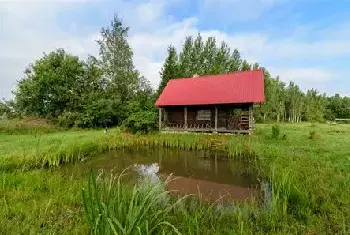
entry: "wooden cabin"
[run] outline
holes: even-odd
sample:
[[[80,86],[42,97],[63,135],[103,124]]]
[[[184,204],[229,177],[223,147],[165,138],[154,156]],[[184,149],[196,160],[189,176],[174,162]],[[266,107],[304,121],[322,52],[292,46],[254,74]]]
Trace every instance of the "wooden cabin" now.
[[[169,81],[161,94],[155,104],[159,109],[159,131],[182,131],[203,132],[226,133],[251,133],[254,127],[253,110],[253,105],[264,101],[264,78],[263,71],[261,70],[248,71],[226,74],[202,76],[196,76],[189,78],[174,79]]]

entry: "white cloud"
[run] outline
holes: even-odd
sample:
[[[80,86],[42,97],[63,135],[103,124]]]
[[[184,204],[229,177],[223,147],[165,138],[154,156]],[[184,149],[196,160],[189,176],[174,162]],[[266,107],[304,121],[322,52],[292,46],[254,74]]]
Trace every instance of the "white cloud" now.
[[[329,81],[337,77],[337,74],[331,71],[325,70],[326,69],[314,68],[278,68],[270,67],[268,68],[271,73],[275,75],[280,75],[281,79],[287,82],[292,81],[298,83],[308,82],[317,84],[317,83]]]
[[[159,72],[165,57],[166,57],[167,49],[170,44],[174,46],[179,49],[182,45],[184,41],[186,36],[190,35],[194,35],[197,31],[195,27],[196,19],[192,18],[191,19],[187,19],[181,22],[174,23],[169,27],[165,28],[161,28],[150,32],[139,33],[135,33],[131,36],[129,41],[133,49],[134,53],[134,61],[136,68],[140,70],[143,75],[150,80],[151,84],[155,87],[159,84]]]
[[[0,3],[0,85],[0,98],[3,97],[9,98],[12,90],[15,88],[16,82],[23,76],[23,72],[26,67],[35,60],[42,56],[43,52],[48,52],[59,48],[63,48],[72,53],[84,57],[88,54],[96,53],[96,47],[94,41],[97,34],[93,32],[87,35],[72,35],[60,29],[57,20],[57,9],[69,6],[46,1],[25,3],[10,2]],[[77,4],[81,4],[79,1]]]
[[[27,4],[17,1],[4,3],[0,1],[0,83],[0,96],[8,97],[17,80],[22,77],[23,71],[28,64],[41,56],[43,52],[48,52],[60,47],[64,48],[68,51],[84,58],[88,54],[97,55],[97,47],[95,40],[99,34],[97,28],[84,33],[78,30],[82,25],[73,21],[63,29],[59,21],[59,12],[69,9],[81,8],[94,1],[74,0],[51,1],[47,0],[36,1],[32,0]],[[273,75],[279,75],[286,81],[292,80],[306,87],[321,87],[330,81],[340,77],[337,72],[315,66],[305,67],[298,67],[276,66],[275,62],[292,59],[302,61],[308,61],[314,59],[342,56],[350,56],[350,34],[345,28],[349,24],[345,24],[334,29],[330,28],[317,32],[319,39],[312,42],[305,41],[299,36],[305,33],[305,28],[299,27],[290,38],[278,38],[274,35],[260,32],[229,33],[218,30],[200,30],[203,37],[213,36],[219,41],[224,40],[233,48],[238,48],[244,58],[252,62],[259,62],[270,70]],[[171,44],[180,49],[187,35],[196,35],[198,31],[198,23],[200,15],[187,18],[176,20],[170,15],[165,15],[165,11],[171,4],[180,3],[184,0],[150,0],[145,2],[118,0],[115,6],[123,20],[131,29],[130,43],[134,51],[134,64],[150,81],[154,87],[159,83],[159,72],[166,55],[167,47]],[[220,4],[212,0],[205,0],[200,14],[204,14],[208,10],[223,14],[230,13],[233,21],[238,16],[241,20],[245,20],[259,17],[280,1],[274,0],[223,0]],[[99,4],[101,11],[112,17],[111,3]],[[310,34],[316,31],[311,27],[305,27]],[[337,36],[341,33],[342,37]]]

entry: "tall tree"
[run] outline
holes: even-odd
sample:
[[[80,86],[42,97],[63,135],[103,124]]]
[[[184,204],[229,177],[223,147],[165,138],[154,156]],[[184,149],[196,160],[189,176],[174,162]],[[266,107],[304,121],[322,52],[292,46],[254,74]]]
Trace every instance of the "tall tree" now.
[[[202,38],[200,34],[198,34],[193,43],[193,47],[191,51],[191,60],[190,73],[193,74],[191,75],[196,74],[200,75],[204,73],[203,68],[204,59],[203,54],[204,46]]]
[[[230,68],[230,72],[239,71],[240,71],[241,65],[242,65],[242,61],[239,51],[236,49],[235,48],[231,56]]]
[[[261,66],[257,63],[255,63],[252,65],[252,69],[255,70],[259,69],[260,67]]]
[[[241,71],[247,71],[251,70],[251,65],[245,60],[243,60],[241,68]]]
[[[2,101],[0,101],[0,116],[1,116],[6,113],[7,109],[7,108],[4,102]]]
[[[315,89],[312,89],[307,91],[305,99],[305,110],[304,112],[305,116],[305,120],[310,121],[321,121],[324,119],[325,109],[325,97],[319,94],[318,93]]]
[[[203,57],[203,66],[202,64],[203,70],[203,75],[206,74],[210,74],[215,63],[215,57],[217,52],[216,41],[214,37],[209,37],[205,43],[205,44],[202,57]]]
[[[84,68],[84,62],[79,60],[80,59],[67,53],[62,49],[58,49],[57,51],[46,54],[40,59],[26,69],[24,78],[19,81],[17,88],[14,92],[16,107],[25,115],[31,115],[43,117],[56,118],[65,111],[72,111],[78,107],[80,102],[82,93],[85,92],[89,84],[85,82],[86,78]]]
[[[174,79],[180,77],[179,71],[178,56],[176,50],[173,46],[169,46],[168,49],[168,55],[160,72],[160,76],[161,80],[158,89],[157,93],[158,95],[159,96],[168,82],[169,80]]]
[[[191,60],[192,58],[193,43],[193,39],[190,35],[189,37],[187,37],[184,44],[183,49],[179,56],[179,73],[180,77],[189,77],[193,76],[193,64]]]
[[[325,117],[329,120],[333,120],[336,118],[342,118],[346,119],[350,118],[350,97],[343,97],[338,94],[334,94],[336,95],[329,97],[325,100],[326,104]]]
[[[105,78],[109,83],[109,92],[115,99],[119,99],[122,105],[127,102],[132,98],[139,83],[139,73],[135,70],[132,57],[133,57],[133,52],[127,40],[129,29],[128,27],[123,26],[122,21],[115,15],[109,27],[101,29],[101,39],[97,41],[99,48],[99,53],[101,61],[101,66]]]
[[[216,54],[214,58],[214,64],[210,73],[211,74],[219,74],[226,73],[230,71],[230,53],[230,49],[228,45],[224,42],[222,42],[220,48],[217,49]]]

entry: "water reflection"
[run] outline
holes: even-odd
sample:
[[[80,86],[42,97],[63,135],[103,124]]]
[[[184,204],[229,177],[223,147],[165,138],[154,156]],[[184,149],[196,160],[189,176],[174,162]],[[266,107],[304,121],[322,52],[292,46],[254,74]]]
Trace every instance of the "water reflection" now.
[[[259,183],[254,172],[251,168],[249,162],[244,161],[232,160],[225,154],[221,152],[197,151],[190,151],[156,148],[131,148],[106,153],[74,166],[68,167],[69,174],[72,174],[78,177],[85,177],[91,169],[99,171],[108,171],[114,169],[114,172],[119,172],[128,167],[133,170],[129,174],[131,178],[136,179],[141,177],[150,179],[154,182],[167,180],[171,181],[166,185],[167,189],[173,193],[180,194],[192,194],[200,197],[205,200],[212,201],[243,201],[248,200],[259,195],[260,191]]]
[[[149,165],[138,164],[134,164],[133,167],[133,169],[141,176],[148,179],[149,180],[151,180],[151,182],[158,182],[160,179],[157,174],[159,171],[159,166],[157,163],[153,163]]]

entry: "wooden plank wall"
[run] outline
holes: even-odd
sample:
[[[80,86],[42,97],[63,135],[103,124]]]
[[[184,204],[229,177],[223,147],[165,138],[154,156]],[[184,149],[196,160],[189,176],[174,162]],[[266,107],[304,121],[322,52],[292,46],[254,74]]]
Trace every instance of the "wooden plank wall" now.
[[[205,124],[209,123],[213,129],[215,125],[215,106],[187,106],[187,118],[188,128],[192,122],[193,123]],[[245,115],[248,114],[249,106],[251,104],[243,104],[235,106],[231,105],[224,105],[218,106],[218,129],[223,128],[227,128],[228,120],[230,116],[230,111],[234,108],[238,108],[242,109],[242,110]],[[167,107],[163,109],[167,114],[167,123],[184,123],[184,106],[179,107]],[[202,120],[204,121],[198,121],[196,115],[197,115],[197,111],[202,109],[207,110],[211,110],[211,121]],[[242,125],[248,129],[250,125]]]

